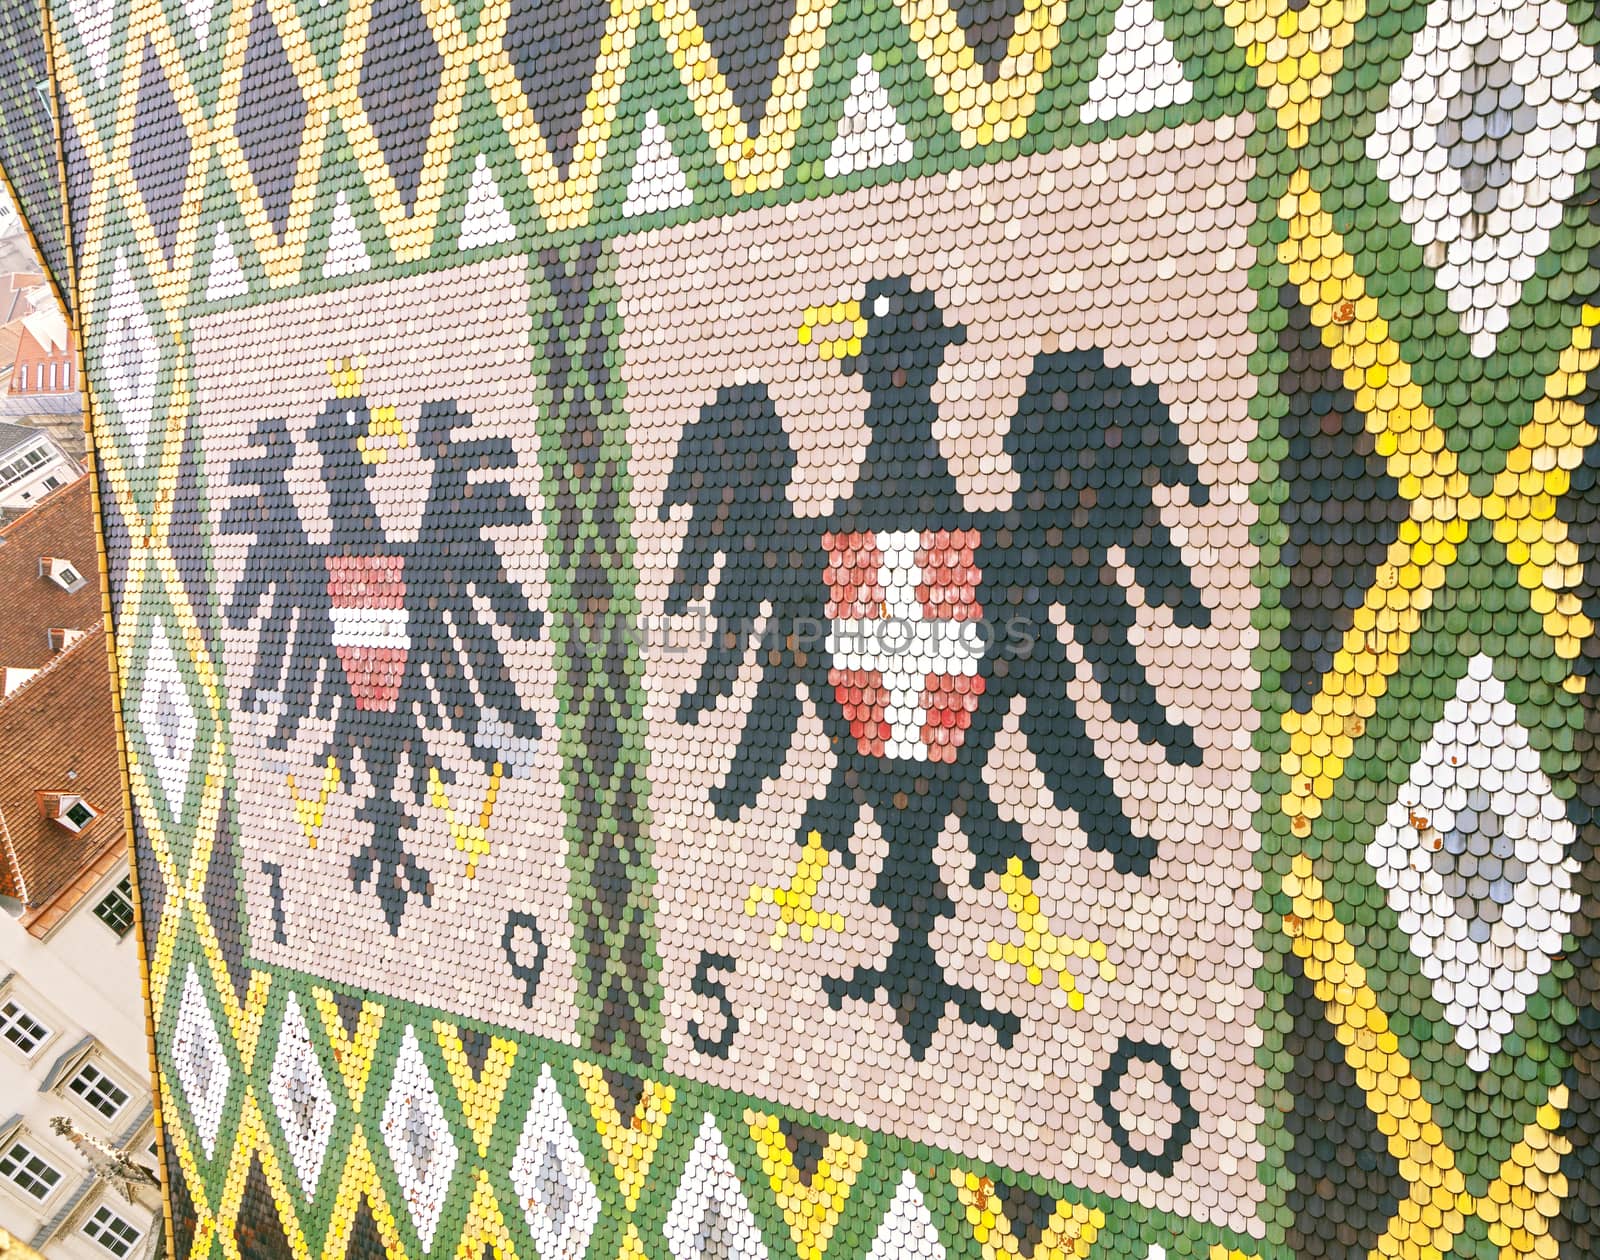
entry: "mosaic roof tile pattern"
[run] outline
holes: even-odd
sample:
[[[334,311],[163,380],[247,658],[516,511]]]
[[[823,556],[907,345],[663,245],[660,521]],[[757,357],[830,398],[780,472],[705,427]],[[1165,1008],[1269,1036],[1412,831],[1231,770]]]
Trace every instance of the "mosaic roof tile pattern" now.
[[[183,1256],[583,1260],[1273,1260],[1316,1256],[1579,1260],[1600,1245],[1595,864],[1600,679],[1597,12],[1586,1],[664,0],[51,0],[49,32],[107,531],[172,1228]]]

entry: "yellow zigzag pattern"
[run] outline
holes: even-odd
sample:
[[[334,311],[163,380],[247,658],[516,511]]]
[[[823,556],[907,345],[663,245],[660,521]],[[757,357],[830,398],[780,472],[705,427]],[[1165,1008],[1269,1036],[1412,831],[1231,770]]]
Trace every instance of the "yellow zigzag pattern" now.
[[[1490,519],[1560,654],[1570,660],[1593,630],[1569,586],[1578,576],[1578,557],[1553,509],[1597,434],[1576,398],[1600,357],[1591,340],[1600,309],[1586,306],[1570,343],[1488,495],[1474,495],[1388,328],[1304,169],[1296,173],[1278,209],[1290,232],[1277,251],[1376,440],[1376,448],[1411,508],[1308,713],[1285,712],[1281,723],[1292,739],[1282,764],[1292,783],[1281,805],[1302,837],[1330,797],[1357,740],[1374,712],[1475,519]]]
[[[813,1175],[808,1180],[800,1173],[778,1117],[746,1109],[744,1119],[760,1153],[762,1165],[795,1244],[800,1260],[823,1260],[845,1204],[848,1199],[867,1154],[867,1144],[860,1139],[831,1132]]]
[[[603,1069],[598,1065],[578,1062],[575,1068],[608,1161],[624,1194],[627,1213],[635,1212],[676,1095],[676,1087],[646,1079],[632,1115],[625,1119],[619,1114]]]
[[[451,1081],[481,1157],[487,1158],[495,1126],[519,1048],[518,1042],[494,1035],[480,1073],[474,1077],[457,1025],[436,1019],[433,1026],[443,1054]]]
[[[209,108],[183,54],[171,19],[158,0],[135,0],[114,80],[120,84],[114,133],[108,146],[99,136],[88,100],[95,90],[57,50],[62,94],[95,176],[86,218],[84,290],[93,293],[96,260],[113,199],[127,206],[145,255],[169,311],[184,298],[199,246],[202,208],[208,183],[220,172],[235,196],[250,237],[272,286],[303,279],[319,176],[337,128],[356,156],[372,203],[397,260],[424,259],[435,243],[469,86],[474,74],[484,84],[546,227],[557,232],[589,223],[641,23],[654,22],[733,195],[776,189],[782,186],[839,0],[798,0],[759,126],[747,125],[691,0],[611,0],[568,169],[563,176],[506,46],[512,0],[484,0],[478,24],[468,33],[465,0],[419,0],[443,65],[413,208],[408,214],[358,89],[371,34],[373,0],[351,0],[339,29],[333,68],[325,71],[295,0],[265,0],[306,107],[286,225],[281,235],[274,229],[236,132],[253,5],[235,4],[214,45],[221,87]],[[897,9],[961,145],[972,148],[1025,135],[1069,15],[1068,0],[1025,0],[992,82],[968,42],[951,0],[897,0]],[[129,162],[145,46],[153,47],[191,143],[172,264],[161,256]]]
[[[978,1173],[952,1169],[951,1179],[977,1242],[981,1244],[983,1260],[1087,1260],[1098,1234],[1107,1225],[1104,1211],[1065,1200],[1058,1200],[1043,1232],[1032,1250],[1025,1249],[1019,1240],[990,1178]]]
[[[353,1109],[361,1111],[386,1008],[364,998],[353,1037],[347,1033],[331,991],[316,987],[313,996]]]
[[[1308,857],[1300,855],[1284,881],[1284,892],[1294,899],[1291,912],[1283,917],[1283,928],[1313,985],[1371,1110],[1410,1189],[1372,1253],[1371,1260],[1447,1256],[1470,1215],[1484,1221],[1501,1260],[1556,1260],[1559,1247],[1548,1226],[1569,1189],[1559,1163],[1572,1145],[1559,1131],[1560,1113],[1567,1104],[1567,1088],[1557,1085],[1500,1166],[1499,1175],[1482,1196],[1468,1195],[1464,1176],[1379,1002]]]

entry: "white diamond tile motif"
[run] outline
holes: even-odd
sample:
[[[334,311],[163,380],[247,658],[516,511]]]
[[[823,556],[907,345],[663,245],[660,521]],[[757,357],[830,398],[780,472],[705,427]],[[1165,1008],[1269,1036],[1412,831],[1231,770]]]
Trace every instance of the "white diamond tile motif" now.
[[[138,768],[155,770],[155,780],[173,818],[178,819],[184,815],[186,794],[198,736],[198,721],[187,692],[165,624],[158,618],[153,625],[138,702],[139,740],[151,764]]]
[[[1194,86],[1184,75],[1183,68],[1154,9],[1153,0],[1125,0],[1118,9],[1082,113],[1083,121],[1092,122],[1139,114],[1191,100]]]
[[[430,1250],[459,1154],[413,1027],[407,1026],[380,1124],[380,1129],[424,1253]]]
[[[332,1125],[336,1112],[335,1103],[312,1044],[310,1033],[295,994],[291,993],[288,999],[269,1080],[269,1093],[288,1142],[290,1158],[305,1195],[314,1197],[332,1133]]]
[[[337,193],[330,226],[329,242],[323,268],[324,277],[332,277],[361,273],[370,270],[371,262],[364,245],[359,227],[344,192]]]
[[[464,251],[509,242],[516,237],[516,229],[484,154],[477,154],[459,238],[459,248]]]
[[[912,145],[875,68],[870,54],[861,54],[851,82],[837,132],[824,166],[826,176],[833,177],[909,161],[912,156]]]
[[[1579,903],[1572,885],[1577,863],[1569,855],[1575,832],[1487,655],[1474,658],[1366,853],[1372,867],[1473,1070],[1485,1070],[1558,952]]]
[[[673,1260],[767,1260],[767,1251],[721,1134],[710,1112],[706,1114],[681,1178],[664,1230]]]
[[[203,1151],[209,1160],[214,1155],[232,1073],[194,965],[190,963],[186,971],[170,1059],[174,1066],[184,1097],[188,1104]]]
[[[557,1087],[547,1064],[542,1070],[510,1170],[510,1178],[518,1194],[539,1260],[582,1260],[602,1207]]]
[[[230,236],[224,225],[219,223],[215,229],[205,295],[206,302],[216,302],[245,295],[248,291],[248,286]]]
[[[1600,132],[1600,69],[1592,49],[1581,42],[1561,0],[1532,0],[1512,6],[1497,0],[1434,0],[1366,147],[1431,266],[1477,356],[1490,354],[1564,209]]]
[[[208,46],[210,30],[216,0],[184,0],[184,7],[195,38],[200,47],[205,50]]]
[[[109,64],[113,29],[114,0],[67,0],[67,5],[96,81],[103,81]]]
[[[624,216],[634,216],[690,205],[693,199],[686,177],[656,110],[652,109],[647,112],[623,207]]]
[[[890,1207],[879,1225],[868,1253],[867,1260],[945,1260],[946,1252],[914,1175],[910,1170],[904,1170]]]
[[[121,427],[142,462],[148,458],[153,422],[159,355],[153,328],[140,296],[135,279],[120,251],[114,261],[104,323],[104,344],[100,358],[104,379],[109,387]]]

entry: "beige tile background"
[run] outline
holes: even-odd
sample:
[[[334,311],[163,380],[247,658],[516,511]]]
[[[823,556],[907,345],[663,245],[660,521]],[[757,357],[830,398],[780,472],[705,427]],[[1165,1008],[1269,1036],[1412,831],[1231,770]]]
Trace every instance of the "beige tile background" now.
[[[824,731],[809,708],[784,773],[736,823],[713,818],[706,787],[732,760],[758,667],[749,657],[732,702],[689,731],[673,723],[674,706],[698,673],[698,657],[653,648],[646,662],[668,1067],[707,1081],[1242,1230],[1255,1231],[1258,1089],[1253,891],[1253,672],[1250,419],[1247,159],[1238,124],[1224,120],[644,234],[619,242],[624,354],[643,605],[658,616],[685,526],[656,520],[679,434],[723,384],[765,381],[801,460],[791,493],[797,512],[822,515],[851,487],[866,440],[860,384],[796,338],[806,308],[860,296],[868,279],[902,272],[938,292],[947,316],[967,325],[967,343],[949,352],[937,394],[940,439],[971,512],[1007,507],[1014,484],[1001,441],[1036,354],[1095,345],[1137,380],[1156,384],[1212,494],[1204,509],[1167,494],[1163,513],[1214,613],[1210,628],[1175,628],[1165,608],[1140,607],[1140,656],[1164,705],[1195,728],[1203,765],[1174,768],[1111,716],[1086,665],[1070,686],[1136,827],[1162,842],[1147,879],[1119,875],[1051,801],[1013,720],[995,746],[986,773],[1000,807],[1022,821],[1042,868],[1036,889],[1055,933],[1103,938],[1119,974],[1108,984],[1083,965],[1084,1010],[1075,1013],[1052,981],[1034,988],[1016,967],[989,961],[987,941],[1015,935],[999,886],[967,888],[971,858],[952,820],[936,854],[959,910],[933,939],[947,973],[1025,1020],[1013,1050],[948,1015],[925,1061],[912,1060],[887,1007],[853,1002],[831,1011],[820,982],[886,955],[894,929],[867,897],[884,851],[870,818],[857,827],[857,870],[829,869],[814,904],[845,915],[845,931],[769,945],[777,911],[744,912],[750,886],[786,883],[799,854],[794,837],[806,800],[820,792],[832,765]],[[1121,1034],[1169,1046],[1201,1118],[1175,1172],[1165,1179],[1123,1165],[1091,1095]],[[741,1026],[726,1061],[695,1052],[688,1022],[721,1029],[715,1003],[691,991],[696,962],[707,948],[740,959],[727,991]],[[1172,1118],[1159,1089],[1126,1104],[1128,1125],[1158,1145]]]

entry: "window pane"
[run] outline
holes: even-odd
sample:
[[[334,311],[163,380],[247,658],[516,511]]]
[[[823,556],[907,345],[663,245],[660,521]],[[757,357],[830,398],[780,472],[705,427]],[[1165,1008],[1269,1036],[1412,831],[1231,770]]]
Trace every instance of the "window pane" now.
[[[14,1046],[25,1055],[31,1055],[50,1035],[50,1030],[13,1000],[0,1005],[0,1037]]]
[[[62,1174],[20,1141],[14,1144],[0,1158],[0,1176],[4,1176],[35,1200],[43,1201],[60,1181]]]
[[[128,1092],[92,1064],[86,1064],[69,1082],[68,1089],[94,1110],[108,1119],[114,1118],[128,1101]]]
[[[83,1227],[84,1234],[114,1256],[121,1258],[128,1255],[141,1236],[141,1232],[106,1206],[98,1207]]]
[[[130,880],[125,878],[94,907],[93,913],[121,938],[133,927],[134,913]]]

